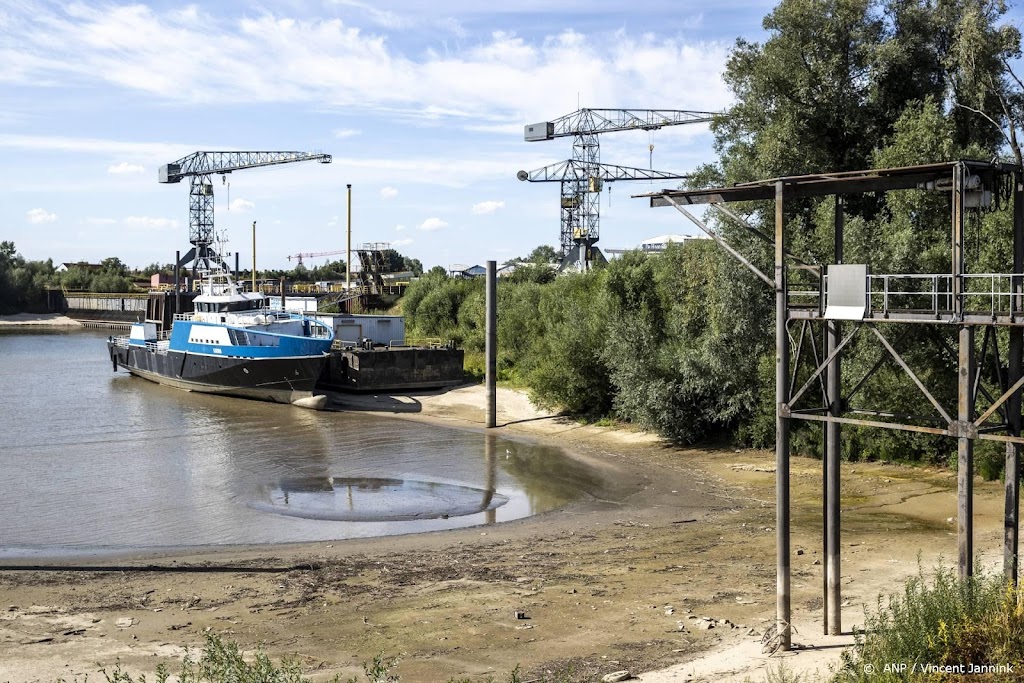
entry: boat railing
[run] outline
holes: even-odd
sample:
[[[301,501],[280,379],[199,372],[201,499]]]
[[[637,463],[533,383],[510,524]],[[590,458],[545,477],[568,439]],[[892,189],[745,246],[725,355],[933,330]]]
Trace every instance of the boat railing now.
[[[137,344],[132,344],[130,337],[125,335],[113,337],[110,337],[110,342],[117,347],[127,349],[133,346],[143,346],[149,351],[166,352],[169,347],[169,333],[165,332],[160,332],[155,340],[148,340],[141,345]]]
[[[390,340],[388,344],[388,348],[443,348],[449,346],[449,342],[437,337],[412,337],[399,340]]]

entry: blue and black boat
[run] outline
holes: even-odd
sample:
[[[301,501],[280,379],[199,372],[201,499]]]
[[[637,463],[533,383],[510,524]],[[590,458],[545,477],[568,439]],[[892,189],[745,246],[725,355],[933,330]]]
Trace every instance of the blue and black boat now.
[[[313,318],[270,309],[267,297],[259,292],[242,292],[225,269],[208,273],[201,284],[201,293],[194,298],[194,312],[176,315],[170,331],[159,331],[156,322],[140,322],[132,325],[128,336],[109,336],[107,345],[115,371],[120,367],[137,376],[162,384],[186,390],[295,404],[305,407],[320,407],[325,399],[312,394],[325,366],[335,336],[331,327]]]

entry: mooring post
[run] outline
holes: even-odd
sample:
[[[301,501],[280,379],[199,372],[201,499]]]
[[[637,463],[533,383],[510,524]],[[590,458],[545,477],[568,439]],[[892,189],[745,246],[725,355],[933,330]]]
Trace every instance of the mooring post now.
[[[776,336],[776,454],[777,612],[776,626],[780,649],[787,652],[791,646],[790,546],[790,495],[789,462],[790,449],[788,408],[789,342],[786,325],[788,316],[786,289],[786,273],[784,227],[784,186],[782,181],[777,181],[775,189],[775,216],[776,220],[775,239]]]
[[[1005,488],[1003,568],[1005,577],[1016,587],[1018,578],[1019,517],[1020,444],[1007,442],[1006,448],[1004,474]],[[1022,173],[1014,172],[1013,217],[1013,276],[1010,288],[1014,295],[1011,299],[1011,316],[1015,319],[1024,314],[1024,275],[1024,190]],[[1013,386],[1024,371],[1024,329],[1012,325],[1009,330],[1008,368],[1007,386]],[[1022,404],[1020,392],[1016,393],[1007,400],[1008,424],[1011,436],[1020,437],[1022,426]]]
[[[837,422],[828,422],[826,428],[826,463],[825,467],[826,493],[825,538],[826,552],[825,570],[827,586],[825,604],[828,635],[840,635],[842,631],[841,598],[840,519],[840,497],[841,425]],[[841,354],[837,354],[828,367],[827,382],[827,395],[830,416],[837,418],[841,416],[842,410],[840,359]],[[835,199],[835,264],[843,263],[844,203],[842,197],[837,195]],[[827,321],[827,337],[826,354],[831,355],[841,341],[841,327],[839,321]]]
[[[496,262],[490,259],[486,264],[486,284],[485,288],[486,308],[485,343],[486,369],[485,380],[487,400],[486,428],[492,428],[496,427],[496,364],[497,342],[496,281]]]

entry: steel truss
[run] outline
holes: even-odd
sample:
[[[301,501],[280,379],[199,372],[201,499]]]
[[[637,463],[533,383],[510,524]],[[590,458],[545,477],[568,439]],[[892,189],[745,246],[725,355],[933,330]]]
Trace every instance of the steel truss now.
[[[973,446],[978,439],[1006,443],[1003,572],[1015,583],[1018,577],[1020,455],[1022,443],[1022,395],[1024,391],[1024,179],[1021,168],[999,163],[962,161],[920,166],[779,178],[727,187],[691,191],[667,190],[645,195],[654,207],[672,205],[775,291],[776,299],[776,352],[777,638],[781,649],[791,648],[790,561],[790,430],[793,419],[824,424],[823,491],[825,632],[834,635],[841,634],[840,541],[840,432],[843,424],[955,437],[958,451],[958,569],[963,578],[973,573]],[[950,271],[944,274],[866,275],[863,306],[857,314],[830,314],[828,264],[802,262],[786,249],[786,200],[804,197],[835,196],[835,264],[843,264],[844,195],[912,189],[950,193],[951,210]],[[965,215],[1011,200],[1013,208],[1013,255],[1008,274],[971,274],[965,251]],[[956,406],[942,402],[943,394],[928,386],[901,349],[900,325],[909,324],[956,330],[956,344],[948,344],[941,334],[932,335],[939,353],[949,361],[950,381],[956,383]],[[858,405],[862,389],[887,363],[897,365],[935,411],[930,415],[910,415],[881,406]],[[772,277],[686,208],[689,204],[709,204],[723,217],[775,246],[774,271]],[[729,202],[774,200],[775,235],[766,235],[723,206]],[[842,382],[844,352],[854,340],[878,344],[878,359],[867,372]],[[811,290],[791,288],[791,278],[810,275]],[[1004,329],[1009,343],[1000,347],[998,330]]]
[[[560,256],[563,260],[563,267],[570,266],[586,270],[590,261],[591,248],[598,242],[600,234],[600,193],[604,182],[627,180],[684,179],[687,175],[604,164],[600,162],[599,134],[635,130],[653,131],[666,126],[711,122],[716,114],[712,112],[681,110],[583,109],[547,122],[527,127],[544,131],[543,135],[532,136],[528,133],[525,139],[535,141],[572,136],[573,142],[571,158],[530,172],[520,171],[517,175],[520,180],[534,182],[560,182]]]
[[[213,246],[216,241],[214,226],[214,194],[212,178],[214,174],[225,175],[239,170],[311,160],[329,164],[332,158],[329,154],[288,151],[263,151],[243,152],[199,151],[159,168],[158,177],[159,183],[177,183],[187,177],[190,185],[189,202],[189,238],[193,247],[177,264],[177,268],[193,262],[193,274],[197,267],[208,270],[213,262],[221,262],[222,254],[217,254]]]

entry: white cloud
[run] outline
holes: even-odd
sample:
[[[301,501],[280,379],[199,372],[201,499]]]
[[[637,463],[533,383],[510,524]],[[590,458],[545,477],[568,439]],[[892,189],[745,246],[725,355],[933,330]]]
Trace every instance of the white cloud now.
[[[109,166],[107,170],[109,174],[132,174],[141,173],[145,170],[143,166],[127,163],[129,162],[122,162],[118,164]]]
[[[57,215],[42,208],[35,208],[25,212],[30,223],[35,224],[51,223],[57,220]]]
[[[237,212],[245,212],[254,208],[255,204],[252,202],[243,198],[236,198],[229,203],[229,210]]]
[[[334,227],[338,224],[339,220],[339,216],[337,215],[333,215],[326,225],[329,227]]]
[[[405,238],[403,239],[393,240],[389,243],[392,248],[396,248],[410,245],[415,241],[411,238]]]
[[[419,227],[420,230],[427,231],[435,231],[447,227],[448,223],[440,218],[432,217],[425,220]]]
[[[83,153],[116,154],[142,154],[156,158],[170,160],[182,157],[189,153],[189,146],[162,143],[125,141],[95,138],[79,138],[63,136],[49,136],[0,134],[0,148],[10,148],[37,151],[53,151]],[[193,150],[197,146],[190,146]]]
[[[471,209],[472,213],[479,215],[492,214],[505,207],[505,202],[496,200],[488,200],[473,205]]]
[[[395,226],[395,230],[399,232],[404,231],[407,227],[403,224],[398,224]]]
[[[178,228],[178,221],[173,219],[161,218],[146,216],[128,216],[123,219],[122,223],[128,227],[145,231],[160,231]]]
[[[380,196],[384,199],[392,199],[398,195],[398,191],[395,187],[387,186],[380,189]]]
[[[527,38],[499,31],[479,41],[457,41],[440,49],[409,53],[387,34],[362,30],[348,18],[298,19],[264,10],[250,14],[214,15],[194,6],[189,11],[163,10],[142,5],[75,3],[58,8],[25,3],[10,12],[6,34],[19,36],[16,50],[7,50],[2,82],[34,86],[89,85],[101,80],[129,90],[147,92],[176,103],[307,102],[334,108],[361,108],[422,117],[466,117],[476,125],[525,123],[575,110],[578,102],[674,102],[686,91],[688,108],[719,110],[731,99],[721,76],[731,44],[725,41],[704,42],[620,30],[613,33],[587,35],[571,30]],[[402,15],[379,11],[371,19],[393,30],[404,26]],[[574,88],[565,88],[565,73],[573,73]]]
[[[361,135],[362,131],[357,129],[337,129],[333,131],[334,138],[342,139],[356,136]]]

